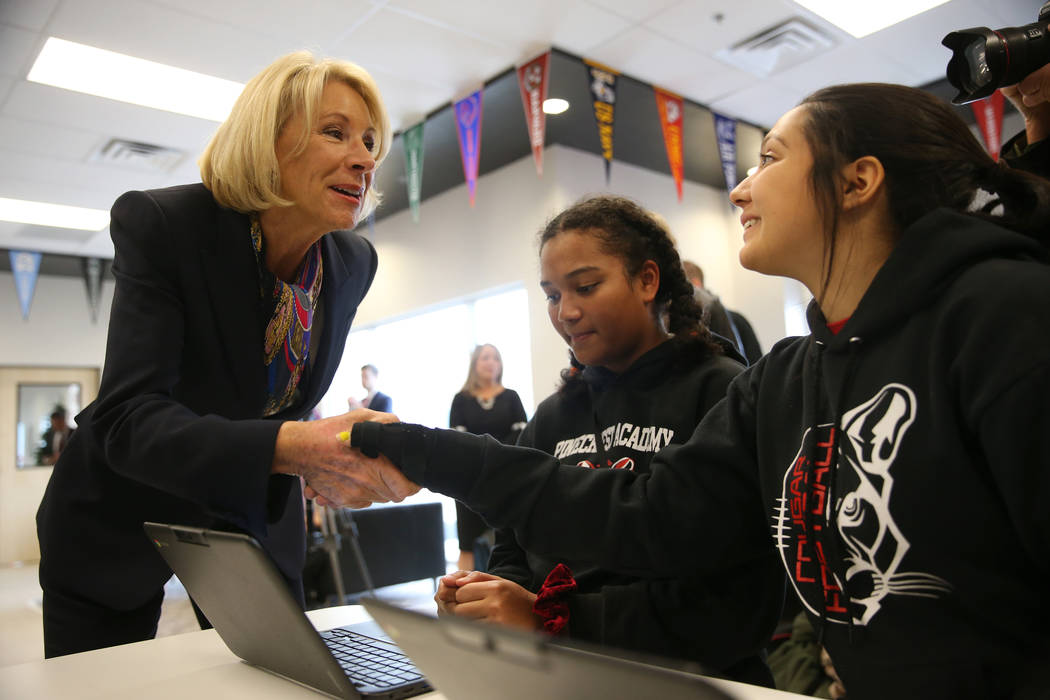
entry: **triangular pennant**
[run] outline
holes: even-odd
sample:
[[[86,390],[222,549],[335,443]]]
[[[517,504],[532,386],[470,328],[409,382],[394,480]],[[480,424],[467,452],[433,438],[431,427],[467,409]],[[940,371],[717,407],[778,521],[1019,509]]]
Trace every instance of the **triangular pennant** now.
[[[616,97],[616,87],[618,72],[603,65],[584,59],[584,63],[588,66],[588,74],[590,89],[593,101],[593,107],[598,130],[603,157],[605,161],[606,184],[609,184],[614,140],[614,117]]]
[[[1004,98],[1001,92],[997,90],[989,97],[970,103],[981,131],[986,147],[997,162],[1002,145],[1001,139],[1004,104]]]
[[[530,142],[538,175],[542,176],[543,162],[543,151],[545,140],[545,115],[542,104],[546,100],[549,75],[550,52],[549,51],[517,68],[517,72]]]
[[[471,208],[475,203],[475,195],[480,155],[480,146],[482,115],[482,91],[479,90],[454,103],[454,112],[465,178],[468,186]]]
[[[719,155],[727,188],[730,192],[738,183],[736,173],[736,146],[735,142],[736,132],[736,120],[717,114],[713,113]]]
[[[100,258],[81,258],[82,271],[84,278],[88,304],[91,317],[92,323],[97,323],[99,309],[101,297],[101,292],[103,268],[103,262]]]
[[[10,250],[9,257],[14,281],[23,319],[27,320],[36,285],[42,254],[37,252]]]
[[[413,222],[418,224],[420,220],[420,211],[421,189],[424,153],[423,148],[424,121],[405,131],[402,136],[406,162],[406,177],[408,198]]]
[[[670,168],[675,183],[679,202],[683,200],[683,168],[684,158],[682,134],[683,129],[684,102],[681,97],[673,93],[653,87]]]

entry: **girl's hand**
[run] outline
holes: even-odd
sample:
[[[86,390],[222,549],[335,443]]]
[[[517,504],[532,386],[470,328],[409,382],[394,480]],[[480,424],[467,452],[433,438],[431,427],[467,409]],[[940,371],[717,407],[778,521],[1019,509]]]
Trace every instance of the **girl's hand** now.
[[[455,578],[455,604],[451,607],[451,613],[462,617],[500,624],[526,630],[540,630],[540,622],[532,610],[537,596],[515,582],[482,572],[470,572],[464,576]]]

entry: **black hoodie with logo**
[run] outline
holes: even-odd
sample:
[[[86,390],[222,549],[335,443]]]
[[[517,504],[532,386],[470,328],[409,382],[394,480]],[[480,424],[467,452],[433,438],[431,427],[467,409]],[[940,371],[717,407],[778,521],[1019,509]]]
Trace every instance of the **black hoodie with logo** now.
[[[579,559],[632,575],[671,576],[691,568],[714,571],[774,550],[831,656],[851,699],[1045,697],[1050,690],[1050,607],[1046,603],[1050,565],[1050,273],[1044,249],[1028,238],[966,215],[938,209],[908,227],[840,333],[832,335],[816,305],[809,309],[811,336],[787,339],[731,383],[726,399],[709,412],[685,445],[667,447],[652,460],[650,474],[568,467],[541,453],[414,426],[358,425],[353,432],[357,444],[386,453],[415,482],[466,501],[494,525],[513,528],[522,547],[556,558]]]
[[[771,685],[773,680],[757,653],[768,644],[784,598],[784,577],[777,557],[768,555],[713,576],[693,574],[656,580],[617,573],[576,559],[553,559],[521,549],[510,530],[499,530],[488,571],[537,592],[550,571],[560,562],[570,567],[579,588],[570,596],[569,637],[623,648],[698,662],[740,680]],[[663,446],[685,442],[708,410],[724,397],[728,384],[744,367],[723,354],[712,356],[697,347],[668,340],[645,354],[620,375],[601,367],[586,367],[575,381],[542,402],[517,443],[553,454],[560,462],[590,469],[624,469],[648,474],[651,459]]]

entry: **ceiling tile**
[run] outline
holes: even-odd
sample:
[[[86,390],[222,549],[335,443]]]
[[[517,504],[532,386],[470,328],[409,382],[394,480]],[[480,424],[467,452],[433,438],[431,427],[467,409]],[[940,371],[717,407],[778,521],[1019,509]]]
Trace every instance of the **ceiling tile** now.
[[[741,84],[753,80],[752,76],[716,61],[694,50],[643,27],[636,27],[595,48],[589,56],[633,77],[680,94],[690,99],[704,104],[725,94]]]
[[[38,84],[22,81],[15,85],[4,106],[3,116],[23,120],[33,120],[59,128],[71,125],[76,129],[113,137],[124,138],[199,153],[204,147],[218,125],[214,122],[138,106]]]
[[[871,49],[862,45],[852,43],[832,49],[819,57],[770,76],[769,81],[796,91],[800,98],[820,88],[841,83],[872,82],[897,83],[916,86],[924,82],[919,72],[888,57],[873,62]]]
[[[0,24],[0,74],[20,78],[24,78],[35,59],[39,41],[38,34],[8,25]]]
[[[452,99],[447,89],[437,84],[424,82],[380,69],[371,68],[370,72],[379,87],[389,114],[394,131],[400,131],[418,122],[426,115]]]
[[[994,22],[993,14],[989,10],[992,4],[970,0],[954,0],[948,3],[858,40],[861,46],[888,57],[903,65],[912,66],[917,76],[917,85],[945,78],[945,69],[952,52],[941,44],[942,38],[951,31],[976,26],[986,26],[990,21]]]
[[[16,79],[11,77],[0,75],[0,105],[4,104],[13,87],[17,81]]]
[[[367,70],[396,75],[408,80],[422,74],[427,79],[447,86],[447,100],[469,88],[473,88],[512,65],[504,50],[487,41],[480,41],[465,34],[384,9],[371,17],[351,34],[332,47],[332,52],[361,63]],[[408,46],[413,47],[411,51],[404,50]]]
[[[785,0],[738,0],[731,2],[724,0],[685,0],[648,19],[643,23],[647,27],[707,55],[711,55],[791,17],[802,14],[801,8]]]
[[[17,119],[0,115],[0,151],[72,160],[81,160],[100,144],[103,136],[97,132],[89,131],[67,124],[61,127],[31,119]]]
[[[490,0],[437,1],[433,0],[398,0],[388,7],[392,11],[403,12],[419,18],[426,18],[438,25],[468,33],[477,39],[494,43],[506,58],[505,63],[509,66],[530,58],[532,54],[552,45],[567,51],[579,54],[627,29],[631,25],[626,19],[593,4],[580,0],[534,0],[530,2],[494,2]],[[507,42],[525,42],[520,48]]]
[[[149,3],[124,0],[79,0],[63,3],[48,25],[48,33],[53,36],[235,81],[245,82],[276,57],[298,47],[229,25],[215,22],[166,7]]]
[[[802,96],[794,91],[786,89],[772,80],[755,81],[751,85],[712,103],[709,107],[718,113],[748,121],[765,128],[772,126],[783,114],[795,106]]]
[[[256,0],[225,0],[218,2],[211,0],[154,0],[172,9],[260,35],[272,37],[284,43],[324,53],[344,33],[376,11],[376,5],[368,0],[311,0],[307,2],[260,2]]]
[[[590,0],[590,2],[623,17],[635,22],[641,22],[655,15],[670,6],[680,2],[682,0],[648,0],[644,2],[637,2],[637,0]]]
[[[0,22],[13,25],[32,30],[42,30],[55,8],[59,4],[59,0],[4,0],[0,5]]]

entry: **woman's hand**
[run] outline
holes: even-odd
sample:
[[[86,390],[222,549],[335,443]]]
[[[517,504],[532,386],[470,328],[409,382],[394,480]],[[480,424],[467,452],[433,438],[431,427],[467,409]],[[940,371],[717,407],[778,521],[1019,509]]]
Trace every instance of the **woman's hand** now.
[[[459,572],[442,578],[436,598],[440,609],[444,606],[444,612],[467,618],[496,623],[527,630],[536,630],[540,628],[540,622],[533,612],[536,595],[514,582],[489,574],[476,572]]]
[[[418,491],[419,486],[410,481],[384,456],[372,459],[349,446],[348,433],[355,423],[370,420],[387,423],[399,421],[396,416],[363,409],[317,421],[283,423],[278,433],[271,472],[302,475],[307,484],[305,493],[308,498],[316,498],[319,505],[332,506],[364,507],[376,502],[398,502]]]

